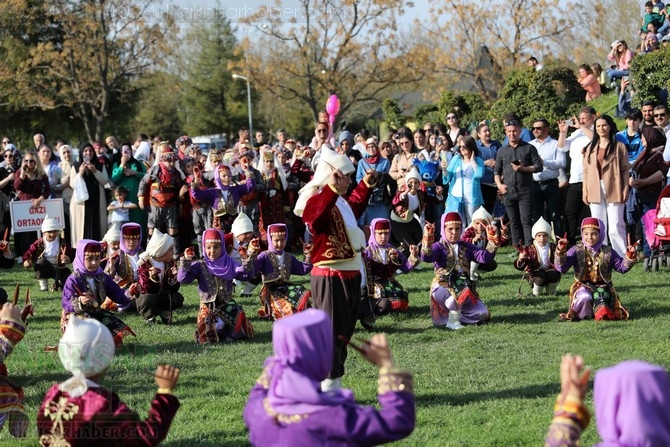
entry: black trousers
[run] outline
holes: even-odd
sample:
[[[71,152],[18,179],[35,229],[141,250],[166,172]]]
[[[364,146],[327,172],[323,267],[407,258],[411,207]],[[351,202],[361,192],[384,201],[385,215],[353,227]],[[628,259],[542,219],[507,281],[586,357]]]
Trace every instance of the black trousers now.
[[[353,334],[356,323],[358,319],[361,300],[361,277],[360,272],[344,272],[348,279],[343,278],[339,271],[319,268],[312,271],[311,280],[311,289],[314,308],[324,310],[330,317],[332,322],[334,347],[333,354],[333,362],[329,378],[338,378],[344,375],[344,366],[347,356],[347,344],[338,337],[342,336],[348,341]]]
[[[533,197],[532,188],[527,191],[520,191],[515,194],[509,191],[504,196],[503,202],[506,210],[507,215],[510,221],[510,225],[512,242],[516,247],[522,240],[525,246],[533,240],[531,231],[533,223],[532,219]]]
[[[569,243],[573,246],[576,242],[577,236],[580,235],[581,222],[585,218],[590,216],[590,208],[584,204],[582,200],[582,183],[571,183],[568,187],[564,212],[567,229]]]
[[[560,203],[560,193],[558,185],[558,178],[544,182],[534,182],[533,201],[533,222],[537,222],[540,217],[544,217],[548,222],[552,223],[556,237],[562,237],[564,233],[562,226]]]

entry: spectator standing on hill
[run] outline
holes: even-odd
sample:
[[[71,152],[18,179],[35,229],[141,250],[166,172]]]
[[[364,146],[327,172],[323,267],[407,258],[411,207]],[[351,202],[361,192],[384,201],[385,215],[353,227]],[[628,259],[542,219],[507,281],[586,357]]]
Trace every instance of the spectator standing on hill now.
[[[640,110],[636,108],[633,108],[626,113],[626,120],[627,128],[621,131],[616,134],[616,140],[625,144],[628,151],[629,163],[632,165],[636,160],[643,148],[641,142],[640,126],[642,119],[642,114]]]
[[[533,187],[533,173],[541,172],[543,167],[542,160],[534,146],[521,139],[521,122],[517,119],[509,119],[504,121],[505,134],[509,142],[498,151],[494,170],[495,174],[495,182],[500,192],[503,196],[503,201],[510,223],[512,241],[515,246],[521,242],[528,243],[532,240],[531,232],[532,222]]]
[[[566,168],[566,157],[564,152],[558,150],[558,142],[549,135],[549,122],[542,117],[533,122],[532,131],[536,138],[529,142],[536,148],[542,160],[543,169],[533,174],[533,212],[532,221],[537,222],[539,218],[545,216],[545,205],[547,221],[552,222],[555,234],[563,234],[559,196],[559,170]],[[529,239],[526,245],[531,244]]]
[[[576,122],[571,125],[577,129],[568,137],[568,132],[570,127],[566,121],[559,122],[559,129],[558,150],[569,153],[570,165],[568,190],[566,196],[564,213],[567,226],[568,239],[571,245],[575,244],[582,219],[591,215],[589,209],[582,199],[583,185],[583,150],[590,142],[593,137],[596,112],[592,107],[584,107],[580,112],[578,118],[571,119]]]

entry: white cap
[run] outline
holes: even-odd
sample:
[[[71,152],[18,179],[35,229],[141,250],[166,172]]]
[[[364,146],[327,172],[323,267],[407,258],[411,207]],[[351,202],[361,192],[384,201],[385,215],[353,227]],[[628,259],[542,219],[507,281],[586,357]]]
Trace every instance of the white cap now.
[[[155,258],[160,257],[165,254],[174,243],[174,241],[172,237],[159,231],[158,229],[154,229],[152,236],[147,245],[145,253],[148,257]]]
[[[44,219],[41,226],[41,230],[42,232],[53,231],[60,231],[63,229],[62,227],[55,218],[49,217],[47,214]]]
[[[405,185],[411,179],[416,179],[420,184],[422,181],[420,174],[417,168],[413,167],[409,169],[404,178],[405,182]]]
[[[546,233],[550,239],[552,236],[552,229],[550,224],[541,216],[540,219],[533,225],[532,230],[532,237],[534,238],[539,233]]]
[[[612,48],[616,48],[620,42],[619,40],[616,40],[612,42],[611,47]]]
[[[108,243],[110,242],[119,241],[121,240],[121,233],[120,229],[116,226],[112,226],[107,232],[103,238],[102,240]]]
[[[232,224],[232,232],[235,237],[246,233],[253,232],[253,224],[251,220],[244,212],[240,212],[237,217]]]
[[[481,206],[473,213],[472,217],[472,221],[478,220],[482,220],[486,221],[487,224],[490,224],[492,220],[492,216],[491,215],[484,207],[485,206]]]
[[[88,385],[86,378],[104,372],[110,365],[115,353],[115,344],[110,330],[100,322],[91,318],[81,318],[71,314],[65,331],[59,343],[58,351],[59,357],[65,369],[72,373],[72,377],[59,385],[60,390],[66,392],[73,397],[81,396],[87,391]]]

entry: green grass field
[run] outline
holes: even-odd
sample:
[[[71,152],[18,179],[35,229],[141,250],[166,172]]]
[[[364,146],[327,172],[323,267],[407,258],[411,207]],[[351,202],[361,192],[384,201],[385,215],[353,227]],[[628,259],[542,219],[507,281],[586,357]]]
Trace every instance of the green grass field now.
[[[670,365],[667,322],[670,306],[667,301],[668,266],[655,273],[644,273],[640,264],[626,275],[614,274],[614,283],[631,315],[630,321],[558,323],[557,315],[567,309],[567,290],[572,281],[570,273],[559,286],[560,297],[516,298],[521,274],[513,269],[509,248],[498,252],[499,269],[484,276],[479,289],[492,314],[491,323],[454,332],[433,328],[429,317],[428,288],[432,278],[432,266],[422,264],[419,271],[399,278],[410,291],[410,312],[380,319],[377,327],[388,334],[397,366],[414,370],[417,407],[416,431],[398,446],[540,446],[552,415],[553,402],[559,390],[559,363],[563,352],[580,353],[595,370],[634,357],[666,366]],[[271,353],[271,323],[258,321],[254,316],[259,303],[253,299],[240,300],[254,324],[255,337],[250,341],[210,346],[195,346],[193,338],[198,303],[194,284],[182,287],[186,300],[185,308],[176,313],[176,324],[147,326],[137,314],[122,317],[139,335],[121,348],[103,382],[145,418],[155,387],[151,375],[157,363],[173,363],[183,370],[176,393],[182,404],[164,446],[247,446],[246,430],[241,415],[249,390],[260,373],[264,359]],[[40,291],[30,273],[17,266],[14,270],[0,272],[0,285],[11,293],[15,282],[31,287],[36,314],[30,321],[27,335],[7,361],[10,376],[25,387],[27,410],[33,422],[45,392],[52,384],[67,378],[56,353],[43,353],[44,346],[57,344],[59,337],[60,296]],[[351,352],[343,385],[354,390],[360,404],[376,404],[376,369]],[[0,446],[30,446],[38,444],[34,423],[27,439],[18,442],[10,438],[6,429],[0,432]],[[591,445],[599,440],[593,422],[583,436],[584,445]],[[531,288],[524,283],[523,291],[528,295]]]

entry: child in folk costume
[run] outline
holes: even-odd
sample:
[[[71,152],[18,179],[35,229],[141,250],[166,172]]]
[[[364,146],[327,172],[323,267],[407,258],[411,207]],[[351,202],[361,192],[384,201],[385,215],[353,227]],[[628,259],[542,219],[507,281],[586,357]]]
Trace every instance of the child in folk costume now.
[[[180,284],[177,278],[178,269],[174,260],[174,239],[168,235],[162,233],[156,228],[147,246],[146,251],[141,254],[138,264],[138,271],[139,295],[135,301],[139,313],[150,323],[156,322],[156,317],[160,317],[161,322],[168,324],[172,322],[172,311],[183,307],[184,296],[179,292]]]
[[[519,251],[518,259],[514,261],[514,266],[517,270],[524,271],[524,279],[527,279],[533,288],[533,295],[539,296],[545,288],[548,295],[555,295],[557,286],[561,278],[561,274],[554,266],[556,245],[550,242],[552,231],[551,225],[542,216],[532,227],[533,244]]]
[[[265,192],[265,184],[263,181],[261,173],[254,167],[255,152],[248,141],[240,144],[237,161],[239,165],[233,175],[233,181],[239,184],[243,184],[249,179],[253,179],[255,187],[248,193],[241,196],[238,206],[238,212],[243,212],[251,219],[255,233],[259,232],[260,211],[259,206],[259,193]]]
[[[179,282],[187,284],[197,280],[200,300],[200,306],[197,318],[196,342],[200,344],[213,343],[225,340],[240,340],[249,338],[253,336],[253,328],[246,315],[241,305],[237,304],[233,298],[233,279],[246,279],[254,275],[253,264],[250,260],[242,264],[236,262],[226,253],[223,231],[211,227],[203,233],[203,243],[202,247],[203,259],[193,261],[193,251],[187,250],[180,260],[177,278]]]
[[[357,405],[351,390],[340,389],[325,393],[320,390],[320,381],[324,380],[332,367],[333,335],[330,317],[321,310],[310,309],[275,322],[272,337],[274,352],[265,362],[263,373],[252,389],[243,414],[245,423],[249,429],[249,440],[252,446],[290,445],[299,446],[373,446],[408,437],[415,427],[415,401],[413,393],[413,380],[411,372],[394,367],[388,343],[384,334],[377,335],[357,349],[365,359],[379,367],[378,390],[379,408]]]
[[[261,161],[263,165],[258,167],[263,181],[265,185],[265,191],[259,195],[260,217],[259,231],[262,240],[270,240],[266,233],[266,229],[270,224],[279,223],[284,223],[285,219],[284,212],[284,199],[288,186],[287,180],[283,169],[278,167],[278,163],[273,152],[268,148],[263,154]]]
[[[66,265],[70,263],[71,259],[74,255],[74,251],[59,234],[63,228],[56,219],[46,216],[42,224],[41,229],[43,236],[31,244],[29,248],[23,256],[23,266],[27,269],[33,268],[41,290],[45,292],[48,288],[48,279],[53,278],[54,281],[51,287],[51,291],[55,291],[62,288],[65,281],[71,273],[70,269]]]
[[[5,269],[11,269],[16,263],[15,255],[11,250],[8,238],[10,229],[6,228],[3,238],[0,242],[0,268]]]
[[[232,233],[225,234],[225,250],[232,259],[241,264],[250,256],[258,255],[261,251],[260,241],[254,233],[253,224],[250,218],[244,212],[240,212],[232,225]],[[261,275],[257,271],[255,276],[251,277],[247,280],[241,281],[236,279],[234,284],[242,286],[241,297],[251,297],[253,291],[261,281]]]
[[[225,232],[230,232],[232,227],[232,223],[238,215],[238,205],[241,197],[251,193],[254,189],[256,185],[254,179],[250,176],[241,184],[237,185],[232,182],[232,174],[230,166],[221,163],[214,171],[214,178],[215,188],[201,189],[202,176],[200,172],[194,172],[194,177],[191,187],[191,197],[206,204],[212,208],[214,217],[213,226],[221,229]]]
[[[184,159],[184,169],[186,177],[185,184],[180,193],[180,197],[186,188],[186,197],[181,197],[182,204],[188,203],[191,210],[190,217],[193,230],[197,238],[199,248],[201,245],[203,232],[212,225],[213,219],[213,214],[212,207],[207,203],[201,200],[195,199],[190,192],[192,188],[202,190],[215,187],[214,181],[201,174],[201,167],[194,158],[188,157]],[[198,183],[194,185],[195,177],[196,172],[199,176]],[[182,215],[184,206],[182,205]]]
[[[123,225],[120,232],[121,238],[118,251],[110,257],[104,269],[105,273],[111,276],[114,280],[126,293],[126,295],[133,301],[127,306],[118,307],[114,310],[124,311],[132,309],[136,310],[134,299],[138,294],[138,278],[140,242],[142,239],[142,232],[141,227],[138,223],[131,222]]]
[[[262,306],[258,311],[258,317],[275,320],[303,310],[309,307],[311,292],[302,285],[289,283],[291,274],[306,275],[311,272],[312,266],[309,262],[309,253],[306,254],[306,262],[301,262],[293,255],[285,251],[287,240],[287,225],[280,223],[270,225],[267,229],[268,243],[268,250],[259,254],[255,262],[255,270],[261,274],[263,286],[260,292],[260,298]]]
[[[492,222],[492,217],[484,207],[480,206],[472,215],[472,222],[464,231],[461,237],[462,241],[468,242],[474,245],[478,248],[486,248],[488,244],[487,235],[487,228]],[[490,263],[485,264],[481,264],[473,260],[470,265],[470,278],[477,282],[481,277],[479,270],[486,272],[494,271],[497,267],[497,263],[494,258]],[[504,240],[504,236],[501,232],[500,239],[500,245],[502,245]]]
[[[149,218],[147,224],[149,235],[153,234],[154,229],[159,229],[165,226],[169,235],[175,237],[175,242],[178,242],[179,198],[179,193],[184,183],[185,176],[175,165],[177,158],[170,146],[166,146],[160,156],[160,162],[148,171],[139,184],[138,197],[139,207],[143,210],[147,209]],[[145,203],[145,196],[149,198],[150,205]]]
[[[27,328],[26,321],[28,314],[32,314],[32,304],[28,304],[22,309],[11,303],[7,303],[7,292],[0,287],[0,412],[0,431],[7,422],[9,433],[15,437],[25,437],[29,423],[29,419],[24,410],[24,390],[8,378],[8,371],[5,362],[16,346],[24,337]],[[18,285],[16,291],[18,294]]]
[[[101,261],[101,266],[105,272],[109,274],[106,268],[110,261],[119,255],[121,235],[121,227],[111,226],[101,241],[102,253],[104,257]]]
[[[377,218],[372,220],[370,227],[370,235],[367,246],[363,252],[363,256],[367,278],[367,296],[363,298],[363,302],[361,307],[362,323],[365,328],[374,318],[392,312],[408,310],[408,292],[395,278],[395,274],[398,269],[406,273],[414,269],[420,262],[419,256],[420,252],[417,245],[409,245],[410,256],[407,258],[390,244],[391,222],[387,219]]]
[[[422,244],[422,262],[434,262],[435,276],[430,290],[431,306],[431,317],[435,326],[445,326],[449,329],[460,329],[464,326],[460,323],[473,324],[485,322],[490,319],[490,314],[487,308],[480,298],[476,288],[476,284],[469,276],[470,264],[473,260],[481,264],[490,263],[494,258],[499,242],[499,235],[497,229],[491,225],[487,227],[487,234],[488,243],[486,249],[478,248],[470,243],[460,240],[462,229],[462,223],[460,215],[455,212],[450,212],[441,216],[442,237],[440,241],[433,243],[434,233],[427,224],[426,232]]]
[[[421,177],[416,167],[411,167],[404,177],[405,184],[400,187],[396,193],[392,201],[392,209],[390,214],[391,230],[392,240],[404,246],[404,253],[410,245],[417,245],[421,242],[422,236],[422,230],[420,221],[422,221],[426,202],[425,192],[421,188]]]
[[[79,241],[73,266],[74,272],[68,277],[63,288],[62,303],[61,330],[64,332],[70,319],[76,317],[91,318],[102,322],[111,332],[114,338],[114,342],[117,346],[121,344],[124,337],[129,334],[135,336],[134,332],[121,320],[113,314],[101,307],[107,297],[119,305],[127,306],[130,302],[124,292],[114,281],[111,276],[105,274],[100,266],[102,247],[98,241],[84,239]]]
[[[53,385],[47,392],[36,417],[40,446],[82,446],[86,445],[107,446],[157,446],[167,435],[172,421],[180,405],[178,400],[172,393],[179,378],[179,369],[166,365],[159,365],[154,376],[158,389],[152,401],[147,418],[143,420],[132,410],[112,390],[102,387],[98,382],[109,367],[115,354],[115,344],[111,332],[97,320],[72,318],[59,343],[58,352],[63,367],[73,375],[67,381]]]
[[[626,320],[629,315],[628,311],[622,306],[617,293],[613,286],[611,278],[613,269],[621,274],[629,271],[637,260],[637,253],[636,244],[628,246],[623,258],[612,247],[602,244],[605,236],[604,226],[599,219],[591,217],[583,219],[581,227],[582,242],[567,250],[568,241],[564,239],[558,239],[555,255],[555,265],[557,270],[562,273],[567,272],[570,267],[574,267],[575,281],[569,290],[569,310],[567,314],[561,314],[560,319],[565,320],[578,320],[594,318],[598,320]]]

